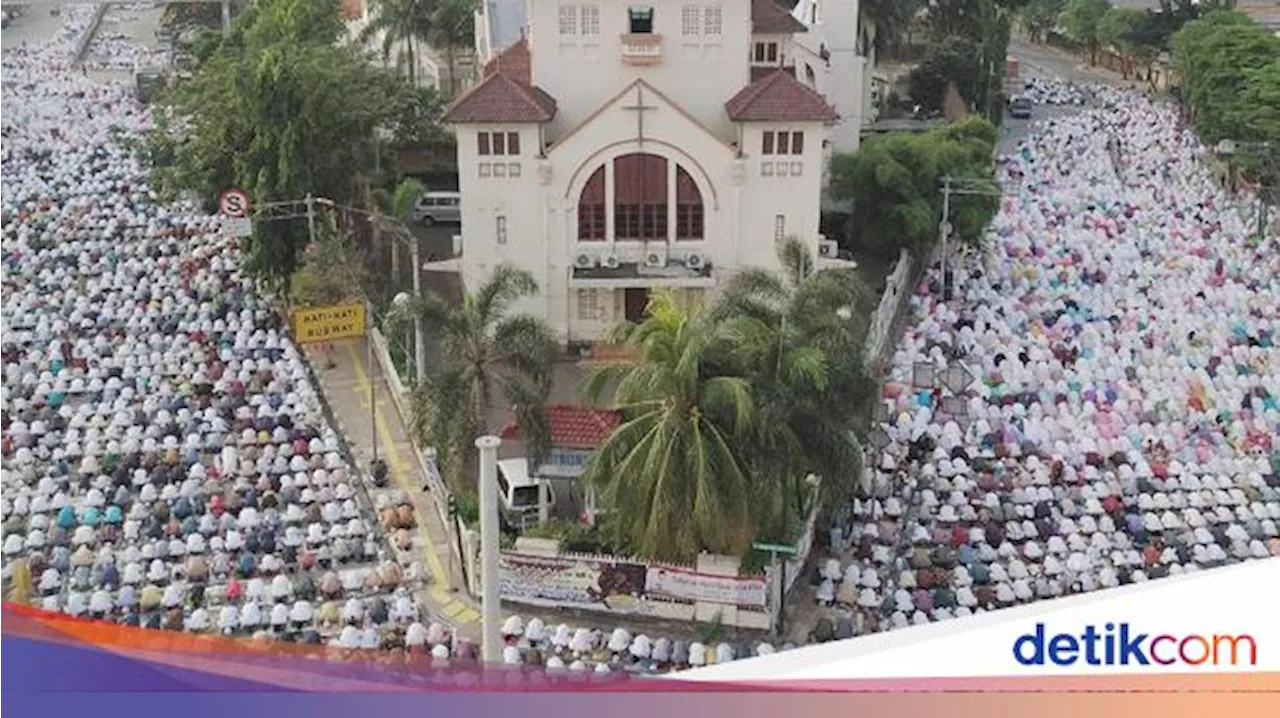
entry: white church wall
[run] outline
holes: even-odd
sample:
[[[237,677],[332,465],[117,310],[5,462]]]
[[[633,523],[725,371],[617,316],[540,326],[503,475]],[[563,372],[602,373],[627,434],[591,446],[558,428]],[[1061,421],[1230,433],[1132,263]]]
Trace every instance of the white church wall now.
[[[737,257],[739,265],[778,268],[774,242],[780,236],[795,236],[805,243],[816,257],[819,226],[824,127],[821,122],[803,123],[752,123],[744,125],[743,137],[745,174],[742,202],[738,215],[743,239]],[[777,135],[784,132],[788,135],[788,155],[777,154]],[[803,151],[798,154],[790,154],[792,139],[797,132],[803,134]],[[763,135],[766,131],[774,133],[773,154],[764,154]]]
[[[750,0],[598,0],[586,3],[557,0],[530,0],[531,42],[534,81],[560,102],[560,116],[552,129],[558,133],[591,112],[631,80],[641,78],[660,88],[693,115],[707,119],[715,131],[729,131],[722,104],[749,82],[748,50],[751,37]],[[624,60],[623,36],[629,32],[629,7],[653,7],[653,34],[660,38],[660,59],[651,65],[630,64]],[[697,34],[685,34],[685,7],[698,8]],[[708,10],[713,17],[708,28]],[[719,28],[719,34],[706,32]]]

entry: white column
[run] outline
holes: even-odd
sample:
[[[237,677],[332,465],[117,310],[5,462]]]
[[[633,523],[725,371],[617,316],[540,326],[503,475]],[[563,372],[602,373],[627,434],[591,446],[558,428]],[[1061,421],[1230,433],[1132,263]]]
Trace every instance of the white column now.
[[[496,663],[501,661],[502,642],[499,634],[501,617],[500,607],[498,557],[499,545],[499,525],[497,483],[497,450],[502,441],[496,436],[481,436],[474,441],[480,453],[479,500],[481,543],[482,635],[482,658],[487,663]]]
[[[541,479],[539,483],[539,525],[548,523],[550,519],[550,513],[552,500],[549,483],[549,479]]]
[[[605,188],[606,234],[606,240],[609,246],[609,251],[613,251],[616,239],[615,226],[615,208],[614,204],[615,190],[615,182],[613,160],[608,160],[605,164]]]
[[[667,241],[672,244],[676,238],[677,198],[677,163],[672,159],[667,159],[667,182],[668,224]]]

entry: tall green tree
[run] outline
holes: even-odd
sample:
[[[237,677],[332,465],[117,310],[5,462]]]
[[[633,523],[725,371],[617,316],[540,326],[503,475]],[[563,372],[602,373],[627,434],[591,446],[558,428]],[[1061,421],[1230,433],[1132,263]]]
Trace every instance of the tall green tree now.
[[[360,38],[365,44],[379,43],[382,60],[384,64],[394,61],[397,66],[405,69],[410,83],[417,87],[420,81],[418,74],[418,62],[423,49],[437,30],[435,20],[441,0],[375,0],[370,20],[361,33]],[[396,52],[396,45],[403,45],[403,51]]]
[[[903,248],[916,252],[926,251],[937,238],[937,227],[941,217],[943,175],[993,183],[996,130],[992,124],[980,117],[970,117],[962,122],[922,133],[889,133],[868,138],[855,153],[835,156],[832,161],[832,190],[836,197],[852,200],[858,219],[853,240],[864,250],[892,258]],[[981,239],[998,206],[998,199],[983,195],[958,195],[951,198],[952,223],[960,241],[975,243]]]
[[[438,462],[450,486],[458,490],[468,489],[468,471],[476,437],[490,432],[487,416],[499,394],[514,410],[531,461],[537,462],[548,450],[550,434],[544,408],[552,383],[556,349],[555,339],[546,321],[528,314],[512,314],[517,301],[538,293],[537,283],[528,271],[500,264],[480,288],[465,292],[460,307],[431,292],[409,310],[424,323],[426,333],[439,342],[424,380],[413,389],[412,433],[419,442],[436,448]]]
[[[1100,46],[1110,48],[1122,57],[1121,74],[1126,80],[1134,70],[1136,62],[1135,45],[1133,41],[1133,33],[1140,24],[1144,15],[1143,11],[1133,8],[1110,7],[1098,22],[1096,33]]]
[[[1021,24],[1028,33],[1033,42],[1042,43],[1046,41],[1048,33],[1058,26],[1060,16],[1066,5],[1066,0],[1030,0],[1020,13]]]
[[[1280,56],[1280,40],[1242,14],[1224,11],[1212,13],[1185,26],[1172,39],[1174,60],[1182,85],[1184,100],[1192,110],[1196,128],[1204,141],[1211,144],[1226,138],[1248,141],[1280,141],[1280,136],[1269,134],[1267,117],[1275,114],[1274,106],[1257,106],[1253,100],[1274,96],[1275,73],[1266,71]]]
[[[859,25],[860,30],[865,30],[877,50],[882,52],[897,44],[907,35],[914,24],[916,14],[924,4],[923,0],[861,0],[858,5]]]
[[[344,30],[335,0],[262,0],[236,17],[232,33],[210,48],[191,76],[162,98],[148,152],[157,188],[169,193],[192,189],[210,204],[223,189],[235,186],[247,191],[257,206],[274,201],[296,201],[310,194],[349,204],[363,204],[366,186],[380,165],[378,133],[395,125],[397,103],[405,84],[391,73],[372,66],[358,51],[337,42]],[[249,268],[262,278],[284,290],[298,265],[299,250],[308,242],[306,221],[292,220],[257,226],[249,244]]]
[[[480,0],[437,0],[437,5],[432,18],[432,30],[428,35],[433,45],[444,52],[449,75],[449,95],[456,95],[461,87],[458,75],[458,60],[460,54],[473,48],[475,40],[474,18]]]
[[[793,236],[778,244],[781,273],[752,267],[733,275],[713,310],[713,317],[724,324],[738,346],[732,361],[742,367],[754,398],[755,418],[742,444],[743,460],[752,479],[752,504],[758,536],[774,540],[791,540],[791,531],[804,521],[813,493],[805,478],[816,474],[826,495],[847,499],[861,465],[860,445],[856,437],[862,404],[858,396],[869,392],[861,358],[868,316],[857,309],[869,293],[853,269],[815,268],[813,255]]]
[[[1099,46],[1098,27],[1099,23],[1111,6],[1106,0],[1069,0],[1061,16],[1060,21],[1068,37],[1073,41],[1085,49],[1090,64],[1096,63]]]
[[[755,408],[749,383],[738,373],[722,373],[711,368],[728,366],[738,346],[722,325],[699,308],[682,306],[670,292],[654,294],[645,319],[639,324],[620,327],[618,339],[634,352],[634,360],[605,365],[592,372],[582,388],[589,399],[598,402],[611,387],[613,405],[624,414],[621,426],[592,453],[582,479],[598,491],[604,506],[612,509],[603,516],[604,529],[638,556],[669,560],[691,560],[701,551],[742,555],[755,532],[750,483],[739,449],[741,439],[752,430]]]

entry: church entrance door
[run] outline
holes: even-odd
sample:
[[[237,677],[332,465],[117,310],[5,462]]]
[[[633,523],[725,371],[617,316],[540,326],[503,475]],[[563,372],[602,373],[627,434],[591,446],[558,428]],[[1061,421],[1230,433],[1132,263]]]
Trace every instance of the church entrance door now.
[[[625,292],[625,319],[630,322],[639,323],[644,319],[649,299],[650,290],[646,288],[628,288],[624,290]]]

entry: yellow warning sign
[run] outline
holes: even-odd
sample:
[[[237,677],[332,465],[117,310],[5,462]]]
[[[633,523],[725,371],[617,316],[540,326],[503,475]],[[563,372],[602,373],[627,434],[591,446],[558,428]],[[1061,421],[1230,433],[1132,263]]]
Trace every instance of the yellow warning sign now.
[[[363,336],[365,332],[365,308],[363,304],[352,304],[318,308],[296,309],[291,311],[291,320],[295,341],[300,344],[330,341],[353,337]]]

